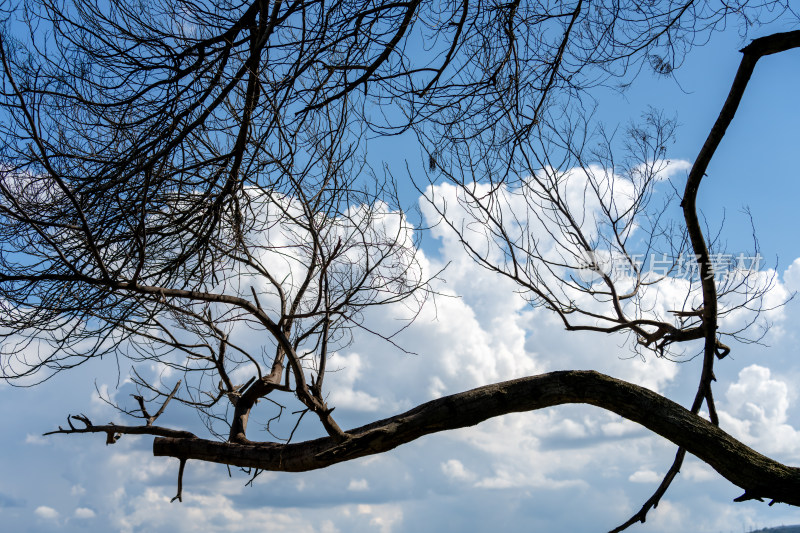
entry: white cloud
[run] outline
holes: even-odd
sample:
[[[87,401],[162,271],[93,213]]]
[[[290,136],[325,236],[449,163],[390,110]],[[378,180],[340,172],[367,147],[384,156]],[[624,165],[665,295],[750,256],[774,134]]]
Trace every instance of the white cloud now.
[[[361,492],[369,490],[369,482],[365,479],[351,479],[348,485],[347,489],[348,491]]]
[[[787,285],[780,283],[778,273],[772,269],[757,271],[735,271],[730,274],[726,282],[731,286],[739,285],[738,290],[720,299],[720,318],[719,323],[721,332],[732,332],[746,329],[748,333],[739,336],[757,338],[769,327],[770,340],[783,334],[782,325],[786,317],[786,308],[784,304],[791,299],[791,290]],[[753,309],[762,308],[755,323],[748,327],[756,316]],[[763,294],[757,298],[753,297],[759,293]],[[749,297],[753,300],[748,302]]]
[[[747,444],[753,446],[763,453],[778,453],[800,458],[800,432],[787,423],[790,392],[786,382],[772,377],[770,369],[754,364],[740,370],[737,382],[731,384],[725,394],[726,401],[719,413],[721,427]]]
[[[331,520],[326,520],[321,523],[320,529],[320,533],[340,533],[340,531]]]
[[[329,369],[326,375],[331,393],[329,401],[331,405],[341,409],[350,409],[358,411],[372,412],[377,410],[381,403],[380,399],[361,390],[355,390],[356,384],[367,366],[358,353],[335,353],[328,363]]]
[[[589,431],[585,423],[568,418],[554,419],[548,419],[548,423],[536,431],[537,436],[546,436],[552,438],[579,439],[585,438],[589,435]]]
[[[90,519],[95,517],[96,513],[92,509],[83,507],[77,507],[74,512],[74,516],[79,519]]]
[[[149,452],[128,449],[125,449],[114,452],[108,459],[107,464],[107,468],[117,472],[122,471],[128,472],[130,479],[143,483],[150,483],[156,478],[160,477],[171,471],[170,469],[175,467],[172,461],[161,458],[155,458]],[[125,440],[131,440],[131,436],[125,436]]]
[[[472,482],[476,477],[474,473],[465,468],[461,461],[455,459],[451,459],[441,464],[441,469],[444,474],[453,481],[462,482]]]
[[[635,483],[640,483],[653,484],[661,482],[663,476],[651,470],[644,469],[637,471],[628,478],[629,481]]]
[[[442,380],[439,376],[434,376],[430,378],[430,386],[428,390],[428,395],[432,398],[438,398],[444,395],[446,390],[446,386]]]
[[[96,390],[91,393],[91,400],[95,408],[105,408],[108,404],[107,400],[113,402],[115,401],[116,389],[110,387],[105,383],[101,383]]]
[[[675,160],[664,161],[665,165],[658,174],[659,179],[666,180],[678,176],[682,173],[686,173],[691,169],[692,165],[690,161],[678,159],[673,159]],[[655,165],[660,168],[660,162]]]
[[[59,517],[59,513],[54,509],[50,507],[46,506],[39,506],[33,511],[37,516],[45,520],[51,520],[56,521]]]
[[[194,531],[199,527],[208,532],[246,532],[261,529],[268,523],[270,531],[280,532],[311,533],[315,530],[313,523],[296,510],[278,510],[267,507],[263,508],[238,508],[233,500],[221,494],[203,495],[185,492],[183,504],[170,504],[171,495],[158,488],[147,488],[139,496],[118,495],[120,507],[114,518],[114,526],[124,533],[141,530],[173,531],[179,533]]]
[[[26,435],[25,442],[27,444],[42,445],[46,445],[50,443],[47,438],[41,435],[29,434]]]
[[[476,487],[496,489],[546,487],[557,488],[586,486],[581,471],[592,463],[592,455],[585,447],[566,450],[556,448],[543,450],[540,446],[540,435],[551,436],[548,421],[560,418],[557,410],[541,412],[515,414],[489,420],[477,426],[453,432],[448,436],[458,442],[464,442],[485,454],[482,460],[489,462],[490,474],[484,475],[475,483]],[[449,470],[455,473],[456,469],[451,465]]]
[[[742,369],[739,373],[739,378],[738,382],[731,384],[726,393],[727,405],[734,415],[756,418],[772,424],[779,424],[786,421],[786,412],[789,406],[788,395],[788,388],[785,382],[772,379],[770,369],[755,364]]]
[[[652,510],[648,517],[648,522],[651,522],[656,531],[674,532],[685,531],[691,531],[693,527],[689,520],[690,513],[679,503],[674,502],[670,499],[662,499],[656,508]]]
[[[606,423],[601,425],[601,429],[603,434],[609,437],[619,437],[633,434],[641,432],[641,426],[626,419],[621,419],[619,420]]]
[[[719,479],[720,475],[704,463],[694,460],[689,457],[687,457],[681,469],[680,475],[693,482],[704,482]]]
[[[547,486],[554,490],[568,488],[572,489],[587,488],[588,484],[583,480],[577,479],[561,480],[539,476],[532,478],[529,475],[516,470],[497,469],[493,476],[482,479],[474,485],[479,488],[492,489],[506,489],[541,488]]]
[[[338,466],[325,473],[291,476],[262,474],[254,488],[244,488],[241,476],[230,481],[224,470],[191,461],[184,487],[184,503],[169,504],[175,490],[176,462],[152,457],[149,447],[129,435],[108,450],[103,469],[121,476],[117,479],[70,478],[72,496],[80,496],[85,511],[112,517],[112,523],[119,531],[252,531],[269,522],[273,531],[334,533],[338,531],[407,531],[414,512],[481,514],[525,520],[511,503],[476,511],[449,504],[454,489],[465,502],[480,502],[488,493],[532,505],[548,524],[558,524],[574,514],[573,502],[602,500],[617,518],[642,504],[648,483],[656,483],[674,455],[674,448],[636,425],[597,409],[568,407],[502,417],[475,427],[417,441],[413,459],[402,462],[393,454]],[[682,366],[655,357],[626,359],[625,337],[564,332],[562,324],[548,311],[528,308],[509,282],[493,277],[467,257],[456,241],[442,233],[443,260],[452,261],[444,282],[434,287],[449,295],[424,308],[413,327],[395,339],[417,355],[400,354],[376,337],[357,332],[352,351],[344,349],[330,360],[326,386],[329,404],[338,412],[371,420],[431,398],[496,381],[562,368],[594,368],[659,391],[673,391],[680,371],[691,372],[690,364]],[[788,408],[793,385],[762,366],[751,365],[729,386],[719,409],[724,426],[762,451],[800,449]],[[672,493],[648,519],[646,531],[673,531],[699,522],[704,512],[683,504],[681,492]],[[670,280],[648,295],[647,305],[666,313],[687,289],[681,280]],[[728,503],[710,507],[723,516],[696,531],[727,531],[744,519],[742,514],[725,515]],[[364,321],[392,328],[405,311],[389,307],[367,311]],[[686,462],[681,475],[691,482],[711,482],[720,477],[700,462]],[[383,503],[355,506],[348,502],[365,496],[341,491],[346,479],[348,491],[370,491],[369,498]],[[561,490],[571,505],[562,508],[546,498]],[[269,485],[283,487],[280,501],[263,496]],[[444,265],[421,254],[431,270]],[[36,516],[55,512],[51,507],[39,507]],[[84,451],[78,450],[75,457],[88,461]],[[410,487],[406,493],[395,488],[403,483]],[[748,360],[737,352],[735,362]],[[305,507],[294,507],[302,497]],[[791,271],[783,277],[791,284]]]
[[[800,291],[800,258],[796,258],[790,266],[784,271],[783,278],[787,291],[792,292]]]
[[[403,518],[402,508],[398,505],[382,505],[378,506],[372,505],[358,505],[357,510],[358,514],[370,516],[369,524],[374,527],[381,533],[392,533],[398,525],[402,522]]]

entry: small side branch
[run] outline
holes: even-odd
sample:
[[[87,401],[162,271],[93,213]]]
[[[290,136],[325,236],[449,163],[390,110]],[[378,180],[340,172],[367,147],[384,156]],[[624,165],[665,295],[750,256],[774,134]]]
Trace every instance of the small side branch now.
[[[620,533],[634,524],[638,522],[644,523],[646,521],[647,513],[652,509],[656,508],[661,499],[679,472],[684,460],[686,452],[685,448],[679,447],[672,465],[659,486],[653,494],[643,505],[640,510],[624,523],[608,533]]]
[[[176,499],[180,502],[182,502],[182,489],[183,477],[186,463],[187,459],[181,457],[179,466],[177,488],[177,492],[176,496],[171,499],[169,503],[173,503]]]
[[[148,425],[144,426],[124,426],[111,423],[104,425],[95,425],[84,415],[71,415],[67,417],[68,428],[64,428],[60,425],[57,430],[44,433],[44,436],[56,434],[102,433],[107,433],[107,444],[112,444],[118,440],[122,434],[138,434],[172,438],[189,439],[198,438],[193,433],[164,427]],[[77,427],[72,423],[72,419],[84,423],[84,427]]]
[[[134,399],[136,399],[139,404],[142,416],[146,421],[146,426],[152,426],[153,422],[163,413],[167,405],[172,399],[178,391],[182,381],[180,379],[174,387],[171,393],[167,397],[157,412],[153,415],[149,414],[146,408],[144,398],[140,395],[132,395]]]

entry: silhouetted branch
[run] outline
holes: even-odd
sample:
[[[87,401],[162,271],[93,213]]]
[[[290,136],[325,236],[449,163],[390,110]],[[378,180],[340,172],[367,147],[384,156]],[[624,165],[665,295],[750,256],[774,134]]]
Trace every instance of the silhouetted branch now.
[[[800,468],[785,466],[756,452],[706,420],[652,391],[593,371],[562,371],[498,383],[433,400],[404,413],[348,431],[349,438],[341,443],[330,437],[296,444],[259,443],[239,444],[187,438],[156,438],[153,445],[154,455],[180,457],[273,471],[304,471],[322,468],[341,462],[384,452],[429,434],[475,425],[490,418],[516,412],[524,412],[558,405],[580,403],[597,406],[630,420],[677,444],[708,464],[728,480],[746,490],[749,498],[765,498],[800,506]]]

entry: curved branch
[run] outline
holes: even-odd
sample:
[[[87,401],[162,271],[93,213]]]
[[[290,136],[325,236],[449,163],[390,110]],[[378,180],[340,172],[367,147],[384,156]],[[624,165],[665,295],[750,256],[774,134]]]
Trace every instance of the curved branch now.
[[[713,126],[690,171],[681,205],[694,252],[699,263],[704,303],[704,324],[706,328],[706,359],[713,359],[716,338],[717,296],[708,251],[699,221],[696,208],[696,200],[700,183],[715,152],[734,117],[757,62],[762,57],[800,47],[800,31],[779,33],[753,40],[749,45],[741,50],[743,56],[727,98]],[[710,369],[704,369],[704,377],[710,379]]]
[[[800,31],[775,34],[757,39],[742,50],[743,56],[727,98],[701,150],[690,171],[681,205],[694,252],[700,267],[703,296],[703,326],[697,329],[705,335],[704,361],[699,386],[692,408],[692,413],[697,413],[705,399],[713,423],[719,425],[711,389],[711,382],[714,378],[714,355],[720,360],[730,353],[730,348],[720,342],[717,338],[717,292],[709,257],[709,253],[697,214],[696,199],[700,183],[713,156],[734,117],[756,64],[761,57],[785,51],[800,46]],[[672,465],[656,491],[628,521],[610,532],[617,533],[624,530],[636,522],[645,522],[647,513],[656,506],[680,470],[686,450],[680,446]]]
[[[764,498],[800,506],[800,468],[785,466],[754,451],[711,423],[668,399],[647,389],[592,371],[561,371],[494,384],[427,402],[407,412],[349,431],[347,440],[338,443],[330,437],[293,444],[262,443],[245,445],[190,438],[156,438],[153,445],[154,455],[193,459],[277,471],[309,471],[365,456],[384,452],[428,434],[475,425],[490,418],[510,413],[530,411],[563,404],[582,403],[600,407],[637,423],[682,447],[708,464],[728,480],[746,491],[741,498]]]
[[[713,420],[716,419],[711,389],[714,356],[719,355],[717,351],[717,330],[718,308],[717,296],[714,274],[708,250],[699,220],[696,205],[696,200],[700,184],[710,162],[734,117],[751,76],[759,59],[764,56],[788,50],[800,46],[800,31],[775,34],[756,39],[741,51],[743,56],[726,100],[689,173],[683,199],[681,203],[688,233],[700,270],[700,279],[703,297],[703,323],[706,339],[704,353],[704,363],[698,395],[703,392]],[[700,404],[703,398],[698,397]],[[699,406],[696,399],[695,406]]]

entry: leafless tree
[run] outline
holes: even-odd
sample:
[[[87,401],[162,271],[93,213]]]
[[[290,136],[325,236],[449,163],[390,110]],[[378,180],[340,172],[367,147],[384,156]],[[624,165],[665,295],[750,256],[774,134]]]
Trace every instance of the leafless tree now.
[[[734,114],[751,73],[760,57],[800,46],[799,31],[760,38],[747,46],[729,97],[680,194],[683,226],[666,228],[651,200],[674,124],[653,111],[629,133],[629,159],[617,163],[611,138],[592,149],[588,89],[604,83],[628,84],[645,66],[668,76],[694,44],[737,17],[749,24],[762,14],[792,13],[780,2],[459,2],[173,1],[157,3],[33,0],[3,5],[0,182],[0,355],[4,379],[29,384],[108,353],[129,359],[139,393],[123,411],[144,421],[141,425],[96,425],[80,414],[54,433],[105,433],[110,444],[126,433],[154,435],[154,454],[180,459],[178,500],[185,463],[189,458],[263,470],[303,471],[386,451],[426,434],[473,425],[494,416],[567,403],[591,403],[639,423],[680,446],[676,460],[658,491],[621,529],[644,519],[676,474],[688,450],[746,491],[740,499],[765,498],[800,506],[800,470],[761,456],[718,428],[712,392],[714,360],[730,352],[717,325],[721,316],[737,308],[758,306],[765,289],[744,272],[719,286],[712,270],[712,253],[698,220],[695,200],[705,169]],[[367,308],[398,302],[418,310],[431,295],[432,272],[424,272],[415,254],[417,232],[401,210],[393,182],[374,172],[366,150],[371,135],[416,135],[427,154],[430,181],[443,180],[458,188],[460,216],[432,195],[428,197],[477,262],[517,283],[529,300],[558,314],[567,329],[631,334],[635,351],[680,359],[684,342],[702,342],[703,372],[690,410],[643,388],[593,372],[562,371],[500,383],[432,401],[388,419],[345,431],[336,421],[324,385],[329,356],[349,343]],[[646,305],[646,292],[670,276],[646,274],[629,241],[645,229],[644,251],[661,250],[673,261],[690,252],[699,274],[687,288],[684,306],[665,317]],[[328,437],[299,443],[252,440],[247,426],[252,414],[266,423],[282,413],[284,398],[301,402],[296,421],[311,411]],[[154,424],[172,400],[200,412],[212,439]],[[147,379],[137,365],[153,362],[178,370],[184,378],[176,384]],[[604,268],[608,261],[622,262],[632,274],[621,278]],[[568,199],[577,182],[580,202]],[[394,332],[374,331],[390,343]],[[710,422],[697,414],[706,405]]]

